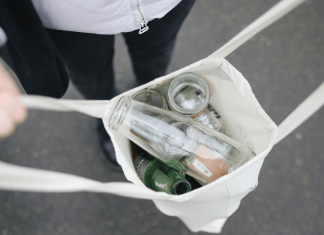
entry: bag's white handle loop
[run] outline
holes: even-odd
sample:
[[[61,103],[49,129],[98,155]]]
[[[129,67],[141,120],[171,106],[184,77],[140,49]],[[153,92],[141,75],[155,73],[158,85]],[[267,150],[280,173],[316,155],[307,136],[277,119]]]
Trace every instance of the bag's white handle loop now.
[[[149,199],[165,199],[170,198],[170,195],[158,193],[152,191],[146,188],[142,188],[130,183],[104,183],[77,176],[63,173],[36,169],[14,165],[6,163],[0,162],[0,189],[9,190],[29,191],[40,192],[69,192],[86,191],[108,193],[134,198]],[[44,97],[28,96],[22,96],[21,99],[24,105],[30,108],[38,108],[61,111],[78,111],[96,117],[104,117],[104,111],[110,103],[109,101],[89,101],[61,100]],[[278,135],[275,144],[280,141],[308,118],[324,104],[324,83],[323,83],[283,121],[278,128]]]
[[[110,183],[104,183],[78,176],[69,174],[51,171],[37,169],[0,162],[0,189],[7,190],[12,190],[36,192],[62,192],[62,193],[83,191],[94,192],[109,193],[121,196],[144,199],[166,199],[172,196],[164,193],[157,193],[147,188],[142,188],[131,183],[116,182]]]
[[[244,43],[255,35],[259,32],[285,15],[306,0],[282,0],[257,19],[228,42],[215,52],[207,58],[224,58],[239,47]]]
[[[28,108],[33,108],[38,109],[58,111],[77,111],[94,117],[101,118],[105,118],[105,111],[112,108],[112,103],[108,100],[103,101],[95,100],[96,101],[88,100],[66,100],[62,99],[62,100],[58,99],[41,96],[31,95],[20,95],[20,99],[23,105]]]
[[[69,174],[57,172],[24,167],[6,163],[0,161],[0,189],[11,190],[41,192],[74,192],[83,191],[109,193],[121,196],[144,199],[165,199],[170,198],[171,195],[163,193],[157,193],[144,187],[142,188],[131,183],[116,182],[108,183],[104,183],[81,177]],[[105,114],[106,110],[112,110],[114,105],[113,102],[107,101],[93,101],[56,99],[42,96],[26,95],[21,95],[20,99],[23,105],[28,108],[32,108],[57,111],[77,111],[98,118],[105,118]]]
[[[322,83],[315,91],[296,108],[279,126],[278,129],[278,134],[275,143],[276,144],[279,142],[290,133],[306,120],[321,107],[324,103],[324,83]]]

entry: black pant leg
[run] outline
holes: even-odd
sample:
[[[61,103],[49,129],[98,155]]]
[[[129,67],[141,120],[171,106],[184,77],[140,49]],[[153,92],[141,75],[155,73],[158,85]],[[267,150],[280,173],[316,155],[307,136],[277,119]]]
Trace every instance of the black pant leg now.
[[[111,99],[116,95],[113,68],[114,44],[114,35],[99,35],[95,34],[64,31],[47,29],[48,34],[49,34],[59,51],[67,68],[71,80],[82,94],[88,99],[105,100]]]
[[[172,54],[177,34],[183,22],[194,4],[195,0],[184,0],[161,19],[155,19],[148,23],[149,29],[148,31],[142,34],[138,34],[138,30],[123,34],[131,57],[133,69],[135,73],[139,85],[144,84],[158,77],[165,75],[167,67],[171,59]]]
[[[6,62],[16,74],[27,94],[43,95],[58,98],[62,97],[68,88],[69,80],[68,74],[59,53],[48,34],[47,34],[43,25],[35,10],[31,0],[0,0],[0,25],[6,33],[8,39],[2,50],[1,54]]]

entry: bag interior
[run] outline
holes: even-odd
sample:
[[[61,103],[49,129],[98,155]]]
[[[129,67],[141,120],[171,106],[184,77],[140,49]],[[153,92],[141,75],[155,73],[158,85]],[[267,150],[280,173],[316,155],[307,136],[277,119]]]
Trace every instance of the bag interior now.
[[[202,63],[192,65],[163,77],[157,79],[140,87],[130,90],[115,98],[115,103],[121,96],[126,95],[130,96],[143,88],[153,89],[158,92],[165,94],[168,87],[173,78],[182,73],[187,72],[192,72],[200,75],[205,78],[210,88],[211,93],[210,104],[217,112],[221,117],[219,119],[223,125],[225,133],[224,134],[250,147],[257,155],[272,145],[276,136],[277,127],[261,107],[257,101],[246,79],[231,65],[224,59],[207,59]],[[120,133],[107,129],[112,138],[117,154],[117,158],[123,169],[127,179],[136,184],[142,184],[137,176],[132,163],[132,155],[130,141]],[[108,120],[104,120],[105,126],[108,127]]]

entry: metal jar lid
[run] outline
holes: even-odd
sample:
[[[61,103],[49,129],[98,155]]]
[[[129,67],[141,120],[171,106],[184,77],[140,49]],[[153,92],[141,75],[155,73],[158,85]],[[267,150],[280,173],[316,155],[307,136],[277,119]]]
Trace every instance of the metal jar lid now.
[[[168,102],[171,109],[175,111],[192,117],[196,117],[200,115],[207,107],[210,99],[210,92],[209,87],[207,83],[204,78],[197,74],[191,73],[184,73],[174,78],[174,80],[172,81],[168,90]]]

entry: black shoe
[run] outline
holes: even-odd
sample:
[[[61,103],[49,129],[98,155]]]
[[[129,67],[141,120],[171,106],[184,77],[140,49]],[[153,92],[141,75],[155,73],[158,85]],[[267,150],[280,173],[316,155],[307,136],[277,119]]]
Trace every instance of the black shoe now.
[[[118,164],[114,148],[110,137],[106,131],[104,127],[103,123],[101,119],[99,119],[97,125],[97,132],[98,134],[99,144],[103,153],[104,153],[105,157],[108,167],[109,167],[114,170],[120,172],[122,172],[121,166]]]

